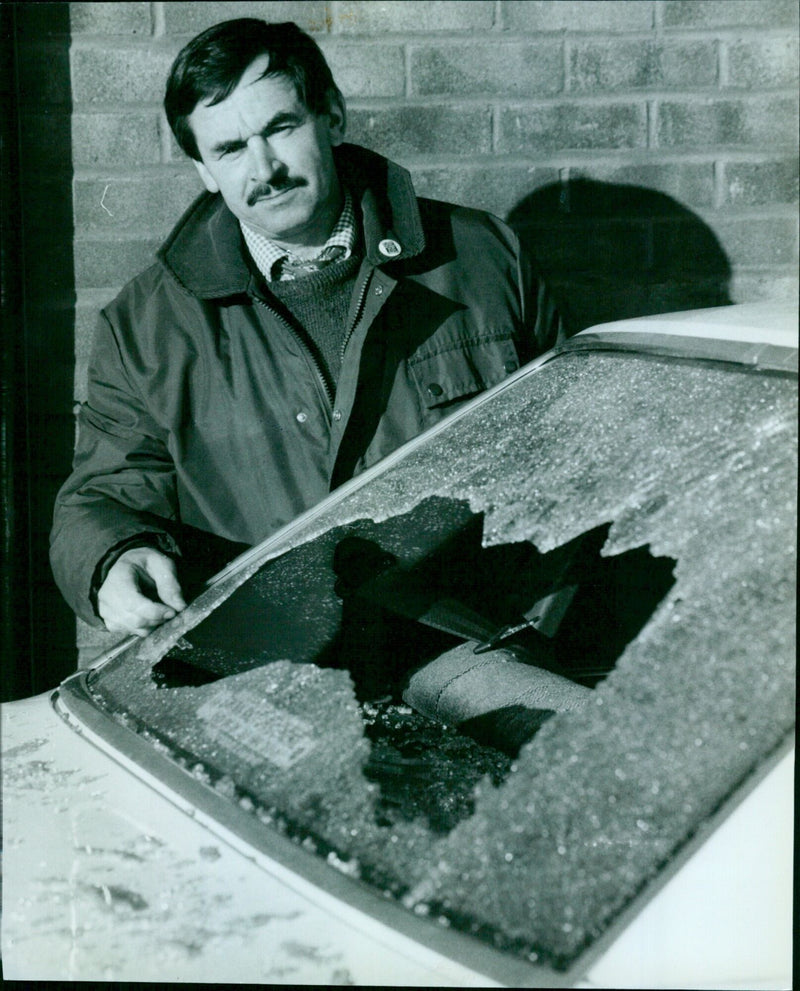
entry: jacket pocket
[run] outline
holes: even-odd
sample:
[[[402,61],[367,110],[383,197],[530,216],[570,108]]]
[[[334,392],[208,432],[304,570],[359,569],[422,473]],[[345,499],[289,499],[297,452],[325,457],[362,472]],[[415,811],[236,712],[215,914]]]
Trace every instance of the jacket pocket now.
[[[422,407],[430,410],[466,399],[499,383],[520,366],[514,340],[509,336],[467,344],[462,343],[455,347],[424,355],[414,356],[410,359],[408,365],[411,378],[418,392]]]

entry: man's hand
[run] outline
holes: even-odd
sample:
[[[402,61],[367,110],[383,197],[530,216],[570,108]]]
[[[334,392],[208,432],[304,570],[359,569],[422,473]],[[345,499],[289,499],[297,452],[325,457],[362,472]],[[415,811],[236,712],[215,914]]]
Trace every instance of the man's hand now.
[[[98,612],[109,631],[144,636],[152,629],[171,618],[186,606],[176,574],[175,561],[160,551],[149,547],[135,547],[125,551],[111,567],[97,595]]]

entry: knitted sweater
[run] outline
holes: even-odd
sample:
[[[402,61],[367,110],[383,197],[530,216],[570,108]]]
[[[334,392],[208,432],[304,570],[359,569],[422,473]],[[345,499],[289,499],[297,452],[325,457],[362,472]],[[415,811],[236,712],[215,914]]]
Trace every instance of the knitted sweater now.
[[[280,301],[293,317],[298,329],[304,332],[308,344],[318,361],[329,385],[334,391],[341,367],[341,353],[347,328],[346,323],[350,302],[361,261],[360,255],[356,252],[347,259],[333,262],[316,271],[288,281],[273,281],[268,284],[270,292]]]

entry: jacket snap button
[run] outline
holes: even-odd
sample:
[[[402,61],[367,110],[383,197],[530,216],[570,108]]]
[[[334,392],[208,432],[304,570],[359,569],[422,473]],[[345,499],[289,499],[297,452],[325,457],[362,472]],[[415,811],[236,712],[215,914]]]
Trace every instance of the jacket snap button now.
[[[342,420],[342,411],[339,409],[334,409],[332,414],[333,420],[338,421]]]
[[[301,411],[302,412],[297,413],[296,416],[297,421],[301,423],[305,423],[308,417],[306,413]]]
[[[401,245],[396,240],[389,238],[380,241],[378,248],[381,254],[389,258],[397,257],[402,251]]]
[[[512,361],[507,361],[504,366],[506,372],[511,373],[515,371],[518,367],[517,363]]]
[[[382,295],[384,290],[383,291],[383,286],[380,285],[376,285],[374,291],[375,295],[378,296]]]
[[[430,395],[434,397],[438,397],[442,395],[444,390],[440,384],[436,383],[431,383],[428,387],[428,391]]]

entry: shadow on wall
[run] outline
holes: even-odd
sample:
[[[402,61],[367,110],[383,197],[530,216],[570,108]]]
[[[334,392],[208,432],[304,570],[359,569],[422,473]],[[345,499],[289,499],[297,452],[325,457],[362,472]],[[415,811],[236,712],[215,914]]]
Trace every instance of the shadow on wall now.
[[[48,540],[55,492],[70,470],[74,439],[73,397],[75,293],[73,255],[70,47],[70,3],[19,3],[3,5],[3,65],[9,168],[4,180],[10,188],[3,246],[7,280],[9,312],[11,355],[3,370],[14,396],[13,416],[9,418],[11,455],[5,467],[12,478],[4,480],[9,527],[3,576],[3,606],[4,616],[2,698],[16,698],[53,688],[76,668],[75,620],[52,580],[48,557]]]
[[[729,304],[730,264],[713,231],[697,215],[666,194],[638,186],[612,184],[584,178],[544,186],[523,199],[507,216],[526,250],[537,259],[557,301],[570,334],[598,323],[637,316]]]

